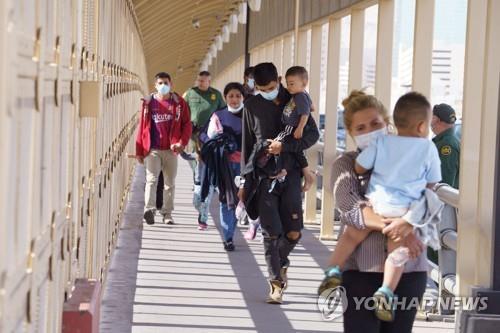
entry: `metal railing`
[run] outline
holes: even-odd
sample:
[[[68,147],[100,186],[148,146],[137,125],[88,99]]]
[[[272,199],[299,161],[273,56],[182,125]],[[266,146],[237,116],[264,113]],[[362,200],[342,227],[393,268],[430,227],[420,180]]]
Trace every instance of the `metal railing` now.
[[[436,192],[439,197],[445,204],[442,214],[441,222],[439,225],[439,230],[442,248],[438,252],[438,269],[437,279],[432,279],[438,284],[439,292],[439,297],[436,311],[440,314],[452,314],[442,309],[441,302],[447,298],[452,297],[458,294],[458,287],[456,281],[456,259],[457,237],[457,211],[459,204],[459,191],[446,184],[438,184],[436,188]]]

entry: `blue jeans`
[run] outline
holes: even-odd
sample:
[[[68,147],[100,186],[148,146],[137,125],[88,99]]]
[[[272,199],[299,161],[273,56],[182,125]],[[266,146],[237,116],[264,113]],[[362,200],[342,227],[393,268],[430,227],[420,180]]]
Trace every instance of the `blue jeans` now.
[[[211,186],[207,197],[203,203],[201,200],[201,179],[205,165],[202,161],[195,161],[197,165],[193,165],[194,179],[195,187],[194,185],[193,200],[193,204],[195,208],[199,214],[199,221],[197,222],[207,223],[208,220],[209,208],[212,198],[215,189]]]
[[[233,238],[237,222],[236,213],[235,215],[236,210],[236,206],[229,207],[226,202],[221,202],[220,206],[221,228],[222,226],[224,240],[227,241]],[[240,163],[229,162],[229,166],[233,173],[233,177],[240,174]]]
[[[195,161],[195,164],[193,164],[194,181],[195,185],[200,185],[202,179],[201,179],[205,165],[203,161],[199,160],[200,161]]]

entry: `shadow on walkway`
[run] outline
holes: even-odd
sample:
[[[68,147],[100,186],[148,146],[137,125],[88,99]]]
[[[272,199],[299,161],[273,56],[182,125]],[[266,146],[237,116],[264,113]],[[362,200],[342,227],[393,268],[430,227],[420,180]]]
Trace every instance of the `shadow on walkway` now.
[[[306,225],[301,241],[290,257],[289,286],[284,295],[284,305],[272,305],[265,303],[268,288],[266,279],[267,271],[263,254],[263,245],[258,241],[245,241],[242,235],[246,228],[239,226],[234,236],[236,251],[228,253],[223,249],[217,200],[211,203],[212,218],[208,231],[201,232],[197,230],[197,214],[191,203],[192,193],[192,179],[191,170],[183,160],[179,160],[179,171],[176,181],[176,192],[174,217],[176,225],[164,225],[157,216],[156,225],[142,225],[142,216],[144,201],[144,170],[141,164],[137,166],[118,240],[118,246],[114,253],[103,295],[100,328],[102,333],[157,332],[258,332],[262,333],[301,332],[343,332],[340,320],[329,322],[323,321],[317,309],[316,289],[323,276],[323,271],[333,242],[318,241],[319,225]],[[428,329],[428,323],[419,322],[414,332],[437,332],[440,324]]]

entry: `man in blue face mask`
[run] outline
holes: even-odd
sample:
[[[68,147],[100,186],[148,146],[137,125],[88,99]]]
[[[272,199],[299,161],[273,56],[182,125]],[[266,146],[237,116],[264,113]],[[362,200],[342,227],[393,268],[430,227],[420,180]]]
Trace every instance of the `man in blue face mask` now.
[[[319,133],[314,121],[311,116],[307,125],[317,129],[304,134],[302,138],[297,140],[292,137],[287,139],[282,142],[272,141],[282,130],[282,114],[285,106],[292,96],[280,84],[276,68],[272,63],[261,63],[254,67],[254,75],[257,94],[246,100],[243,113],[242,168],[241,172],[242,182],[240,188],[239,197],[245,204],[249,216],[253,219],[260,217],[261,226],[263,230],[265,258],[269,273],[269,282],[270,290],[267,303],[280,304],[282,301],[282,294],[287,282],[287,269],[289,265],[288,256],[300,239],[303,225],[301,187],[301,167],[297,160],[297,154],[313,145],[319,138]],[[267,170],[272,169],[276,159],[271,158],[263,165],[257,162],[259,154],[263,149],[267,149],[267,153],[275,155],[289,155],[291,163],[287,166],[285,180],[272,186],[274,180]]]
[[[254,71],[254,67],[250,66],[251,67],[246,68],[244,72],[244,84],[243,84],[245,95],[244,93],[244,98],[245,100],[249,98],[255,94],[255,86]]]
[[[172,90],[172,79],[168,73],[160,72],[155,77],[155,84],[156,92],[143,99],[140,121],[136,139],[136,156],[139,162],[145,165],[146,173],[144,220],[147,224],[154,224],[157,204],[157,189],[159,176],[161,172],[165,181],[162,187],[164,200],[160,211],[166,224],[174,224],[172,216],[175,190],[175,179],[177,171],[177,155],[183,151],[189,140],[192,131],[189,108],[184,99]]]

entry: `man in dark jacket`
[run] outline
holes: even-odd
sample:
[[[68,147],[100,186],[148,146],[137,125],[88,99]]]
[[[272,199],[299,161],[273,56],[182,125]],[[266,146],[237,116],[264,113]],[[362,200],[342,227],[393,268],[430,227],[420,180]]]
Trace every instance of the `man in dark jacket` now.
[[[248,213],[251,218],[259,217],[263,229],[265,257],[269,273],[269,280],[270,290],[267,303],[280,304],[282,301],[282,294],[287,282],[286,272],[289,265],[288,256],[300,239],[303,226],[303,220],[301,186],[301,166],[297,163],[291,163],[287,168],[287,174],[284,182],[276,182],[266,170],[274,169],[269,164],[277,163],[275,158],[268,159],[268,165],[258,167],[255,158],[262,146],[267,146],[267,152],[274,155],[292,154],[292,162],[295,155],[315,144],[320,137],[314,120],[310,117],[307,125],[311,130],[304,134],[300,140],[296,140],[291,136],[280,142],[272,140],[282,131],[282,113],[286,103],[290,100],[290,95],[280,84],[276,68],[272,63],[261,63],[254,67],[254,76],[258,94],[245,101],[243,117],[242,164],[241,174],[243,181],[239,193],[240,199],[245,202]]]
[[[444,104],[435,105],[433,109],[433,118],[431,122],[432,131],[437,135],[432,139],[438,150],[441,163],[442,182],[447,184],[457,189],[459,188],[459,174],[460,152],[460,141],[457,137],[454,130],[456,115],[454,110],[450,105],[442,103]]]

